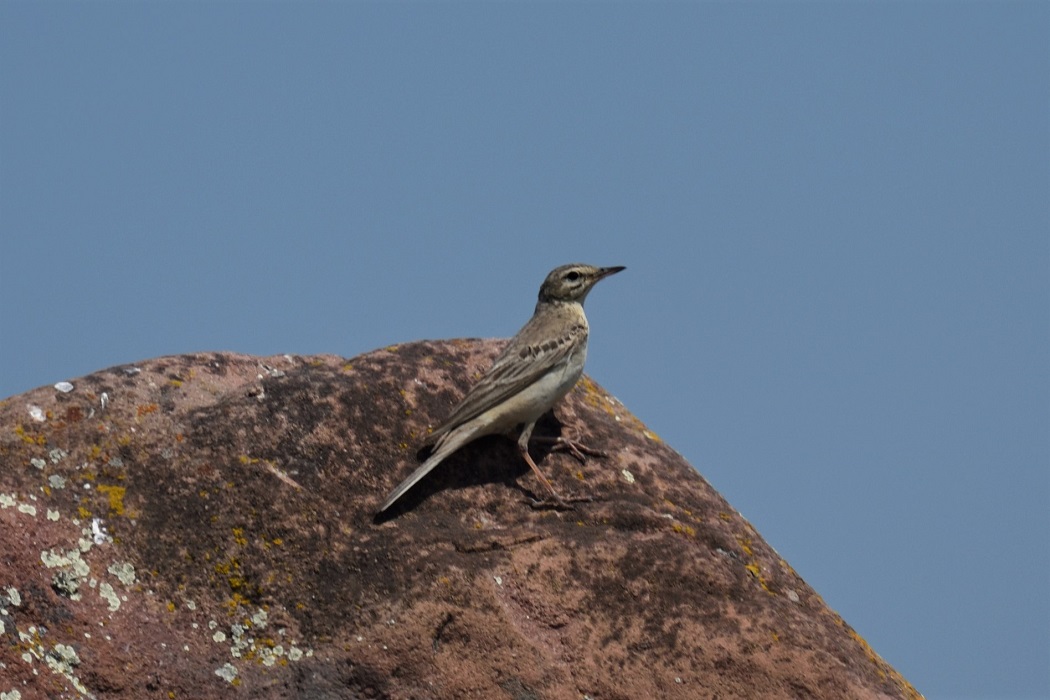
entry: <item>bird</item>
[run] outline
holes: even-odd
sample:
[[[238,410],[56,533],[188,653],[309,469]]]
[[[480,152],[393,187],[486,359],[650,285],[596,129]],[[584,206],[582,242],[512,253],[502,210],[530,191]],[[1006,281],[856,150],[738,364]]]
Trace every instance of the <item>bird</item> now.
[[[624,270],[624,266],[600,267],[579,263],[558,266],[548,274],[541,286],[533,315],[509,342],[493,363],[450,414],[426,439],[422,448],[432,447],[429,458],[393,490],[380,507],[380,513],[388,509],[425,476],[456,450],[483,436],[496,434],[517,435],[517,445],[521,455],[550,494],[555,506],[567,505],[529,456],[528,445],[537,421],[570,391],[582,375],[587,352],[589,326],[583,308],[584,299],[599,281]],[[582,452],[598,453],[559,437],[551,440],[583,460]]]

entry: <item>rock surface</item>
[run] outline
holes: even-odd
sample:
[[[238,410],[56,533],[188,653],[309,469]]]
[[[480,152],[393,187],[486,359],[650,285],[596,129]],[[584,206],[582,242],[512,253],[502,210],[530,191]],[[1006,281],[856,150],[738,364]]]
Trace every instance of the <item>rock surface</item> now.
[[[535,434],[576,436],[609,454],[580,465],[571,455],[533,450],[542,469],[562,492],[584,492],[596,498],[568,512],[532,510],[524,499],[543,493],[509,439],[487,437],[452,456],[380,520],[373,515],[387,493],[418,464],[415,448],[499,351],[500,340],[407,343],[346,360],[335,356],[254,357],[225,353],[165,357],[106,370],[0,401],[0,697],[8,698],[551,698],[914,698],[920,696],[839,617],[691,467],[600,387],[585,377]]]

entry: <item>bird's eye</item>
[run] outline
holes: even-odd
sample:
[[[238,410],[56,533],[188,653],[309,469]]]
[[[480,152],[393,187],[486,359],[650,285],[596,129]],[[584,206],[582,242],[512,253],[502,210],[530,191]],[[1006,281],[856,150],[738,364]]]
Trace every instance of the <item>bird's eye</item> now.
[[[581,276],[579,272],[574,270],[567,273],[566,279],[570,281],[574,281],[578,280]]]

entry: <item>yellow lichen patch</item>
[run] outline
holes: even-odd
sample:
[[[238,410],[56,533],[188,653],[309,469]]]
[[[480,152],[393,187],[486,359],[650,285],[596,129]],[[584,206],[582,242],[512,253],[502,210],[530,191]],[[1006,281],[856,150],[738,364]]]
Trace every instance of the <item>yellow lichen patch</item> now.
[[[731,514],[724,512],[720,512],[719,514],[719,518],[724,521],[730,521],[732,518]]]
[[[100,484],[97,488],[98,491],[106,495],[108,499],[109,510],[111,515],[125,515],[124,499],[126,492],[126,488],[121,486]]]
[[[126,446],[131,444],[132,439],[130,435],[126,434],[119,436],[117,441],[119,446]]]
[[[246,546],[248,543],[248,539],[244,536],[244,532],[243,528],[233,528],[232,533],[233,531],[234,539],[235,543],[241,546]]]
[[[598,398],[601,394],[596,383],[587,375],[582,376],[577,385],[583,392],[588,404],[597,407],[598,403]]]
[[[847,631],[851,638],[860,645],[871,662],[876,665],[877,670],[881,677],[885,678],[885,673],[882,668],[881,659],[864,639],[854,630],[847,626]]]
[[[91,512],[83,506],[78,506],[77,514],[79,518],[85,520],[91,517]]]
[[[155,403],[139,405],[136,410],[137,417],[141,418],[142,417],[153,413],[157,411],[159,407]]]
[[[283,544],[285,544],[285,540],[284,540],[279,537],[275,537],[272,539],[267,539],[266,537],[262,537],[262,549],[269,549],[272,547],[279,547]],[[273,579],[271,573],[271,582]]]
[[[247,605],[250,601],[239,591],[247,586],[247,582],[242,575],[240,565],[238,560],[232,558],[215,565],[214,569],[217,574],[224,577],[232,592],[231,598],[227,603],[227,607],[230,608],[231,614],[235,613],[238,606]]]
[[[680,534],[684,534],[690,537],[696,537],[696,530],[692,527],[683,523],[675,522],[672,526],[673,531]]]
[[[768,593],[775,596],[775,592],[771,590],[766,579],[762,576],[760,567],[757,563],[753,562],[745,566],[745,568],[758,582],[763,589]]]
[[[98,460],[102,453],[102,448],[98,445],[93,445],[89,451],[88,456],[90,460]]]
[[[169,384],[174,387],[177,388],[181,388],[183,381],[179,379],[174,379],[174,378],[169,380]]]
[[[15,427],[14,432],[24,443],[42,446],[46,445],[47,443],[46,437],[41,434],[32,434],[26,431],[23,426],[20,424]]]
[[[352,371],[354,366],[350,363],[345,363],[341,368],[342,371]]]
[[[168,611],[171,612],[175,612],[176,608],[176,604],[172,601],[168,601],[166,605]]]
[[[750,556],[754,556],[754,552],[751,546],[752,542],[751,538],[741,537],[737,537],[738,542],[745,553]]]

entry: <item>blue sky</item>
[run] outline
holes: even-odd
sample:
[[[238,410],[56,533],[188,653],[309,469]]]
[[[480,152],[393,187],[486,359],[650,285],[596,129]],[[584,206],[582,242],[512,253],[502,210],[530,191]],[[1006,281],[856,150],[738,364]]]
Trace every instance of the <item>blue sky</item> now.
[[[687,458],[872,645],[930,698],[1030,698],[1050,696],[1050,53],[1050,4],[1033,2],[478,4],[3,2],[0,16],[0,397],[152,356],[207,350],[352,354],[419,338],[512,335],[527,318],[547,270],[572,260],[629,267],[589,296],[592,343],[587,371]]]

